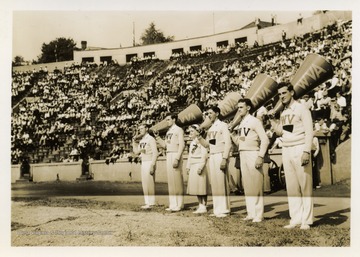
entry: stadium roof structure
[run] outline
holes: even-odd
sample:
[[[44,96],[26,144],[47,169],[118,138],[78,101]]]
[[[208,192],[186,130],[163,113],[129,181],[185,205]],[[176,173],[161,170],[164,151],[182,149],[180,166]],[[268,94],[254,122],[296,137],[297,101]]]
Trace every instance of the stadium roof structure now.
[[[272,23],[271,22],[261,21],[260,19],[259,24],[261,28],[270,27],[272,26]],[[240,30],[245,29],[256,27],[255,22],[256,21],[254,21],[250,23],[240,29]],[[275,25],[277,25],[276,23]]]
[[[101,50],[107,50],[110,48],[99,47],[89,46],[87,47],[85,48],[87,49],[81,50],[84,51],[85,50],[86,51]]]

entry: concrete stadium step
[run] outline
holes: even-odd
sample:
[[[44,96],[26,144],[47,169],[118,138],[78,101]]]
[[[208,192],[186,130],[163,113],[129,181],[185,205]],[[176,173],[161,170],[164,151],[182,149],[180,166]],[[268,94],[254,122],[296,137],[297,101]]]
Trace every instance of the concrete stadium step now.
[[[32,182],[28,179],[20,179],[16,180],[16,183],[28,183]]]
[[[16,183],[28,183],[33,181],[31,181],[32,179],[30,176],[30,174],[25,174],[21,177],[19,178],[21,179],[16,180]]]
[[[76,181],[81,181],[92,180],[93,178],[88,174],[84,174],[82,175],[78,178],[76,178]]]

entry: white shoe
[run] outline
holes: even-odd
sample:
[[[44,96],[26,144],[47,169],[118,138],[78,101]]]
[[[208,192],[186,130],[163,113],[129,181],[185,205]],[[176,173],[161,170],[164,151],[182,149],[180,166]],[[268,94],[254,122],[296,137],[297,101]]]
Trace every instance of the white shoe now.
[[[262,219],[258,218],[255,218],[251,221],[254,223],[258,223],[262,222]]]
[[[246,221],[252,220],[254,219],[248,216],[247,216],[241,220]]]
[[[207,213],[207,209],[206,206],[202,206],[200,207],[195,211],[192,213],[200,214]]]
[[[203,206],[199,209],[199,213],[207,213],[207,209],[205,205]]]
[[[207,213],[207,209],[206,205],[202,204],[200,204],[198,209],[198,213]]]
[[[181,208],[174,208],[176,209],[171,209],[172,212],[177,212],[181,211]]]
[[[286,225],[282,228],[288,229],[292,229],[296,228],[297,225],[291,224],[287,225]]]
[[[306,224],[302,224],[300,228],[302,230],[306,230],[310,229],[310,225]]]
[[[200,208],[197,209],[193,212],[192,213],[196,214],[200,213]]]
[[[144,205],[140,207],[142,208],[140,209],[150,209],[152,207],[148,205]]]
[[[193,213],[197,214],[197,212],[198,214],[201,208],[201,204],[199,204],[198,207]]]
[[[227,215],[229,214],[222,213],[215,216],[218,218],[221,218],[229,216]]]
[[[164,209],[167,211],[171,211],[173,210],[169,207],[169,208]]]
[[[198,214],[207,213],[207,211],[208,210],[199,208],[195,211],[193,211],[193,213]]]

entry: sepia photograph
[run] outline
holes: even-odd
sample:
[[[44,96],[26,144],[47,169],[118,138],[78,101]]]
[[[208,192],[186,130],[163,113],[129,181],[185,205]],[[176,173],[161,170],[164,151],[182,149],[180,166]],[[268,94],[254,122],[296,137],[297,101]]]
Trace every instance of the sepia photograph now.
[[[358,212],[356,163],[356,113],[352,113],[357,91],[353,99],[352,81],[356,78],[357,57],[351,43],[358,38],[356,4],[349,1],[320,1],[316,4],[306,0],[294,4],[278,0],[269,2],[257,0],[245,4],[233,0],[191,2],[141,1],[74,1],[56,4],[43,1],[6,1],[0,4],[3,27],[0,31],[1,49],[1,75],[3,79],[1,130],[2,153],[1,161],[4,177],[1,182],[1,203],[4,215],[0,222],[2,228],[1,247],[8,256],[78,255],[97,256],[107,254],[165,256],[237,254],[248,256],[266,255],[271,256],[354,256],[359,244],[357,217]]]

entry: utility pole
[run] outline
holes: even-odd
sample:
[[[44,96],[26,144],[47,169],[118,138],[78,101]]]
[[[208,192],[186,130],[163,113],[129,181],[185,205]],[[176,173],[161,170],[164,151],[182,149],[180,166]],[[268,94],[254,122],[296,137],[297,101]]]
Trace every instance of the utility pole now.
[[[135,46],[135,22],[133,22],[133,46]]]
[[[214,15],[214,11],[213,13],[213,34],[215,34],[215,28]]]
[[[58,57],[57,44],[55,44],[54,55],[55,53],[55,62],[58,62]]]

